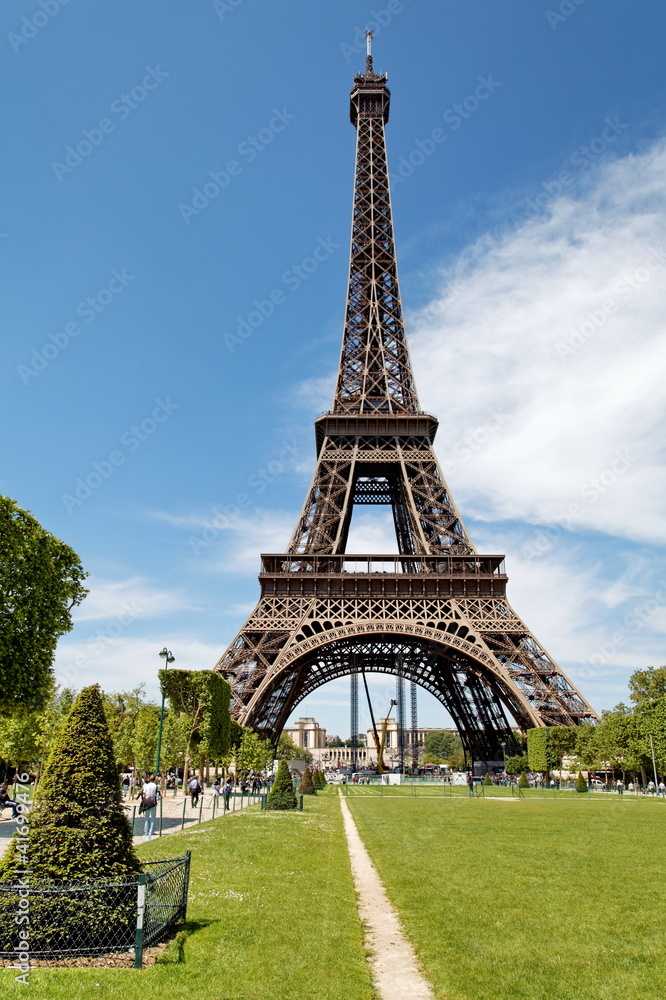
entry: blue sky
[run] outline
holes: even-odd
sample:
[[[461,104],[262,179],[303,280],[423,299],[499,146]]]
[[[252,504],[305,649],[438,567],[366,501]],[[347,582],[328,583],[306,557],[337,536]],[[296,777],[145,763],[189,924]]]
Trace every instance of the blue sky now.
[[[375,26],[375,68],[389,73],[393,104],[387,132],[403,297],[421,405],[439,416],[438,454],[469,530],[480,551],[505,552],[514,607],[598,710],[625,699],[631,670],[663,662],[666,596],[663,451],[666,275],[664,7],[656,2],[509,0],[357,3],[346,0],[262,4],[257,1],[95,5],[45,0],[2,7],[4,176],[0,236],[4,278],[1,489],[77,550],[90,574],[91,593],[57,652],[60,682],[120,689],[142,682],[155,695],[158,652],[166,642],[183,668],[211,668],[256,602],[259,552],[284,549],[314,467],[312,418],[330,406],[344,310],[354,146],[347,104],[352,75],[363,66],[362,29]],[[347,734],[346,681],[319,690],[301,707],[330,729]],[[387,518],[360,516],[352,525],[355,548],[392,549]],[[440,706],[423,694],[421,724],[443,724]],[[372,686],[381,712],[392,682],[380,679]]]

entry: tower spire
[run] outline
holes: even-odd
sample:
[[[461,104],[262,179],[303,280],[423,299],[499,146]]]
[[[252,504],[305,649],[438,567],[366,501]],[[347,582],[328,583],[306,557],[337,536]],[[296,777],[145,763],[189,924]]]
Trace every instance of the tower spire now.
[[[372,42],[372,39],[374,34],[373,30],[369,29],[365,31],[366,43],[366,75],[369,76],[373,74]]]
[[[353,206],[349,280],[341,359],[333,409],[336,413],[415,413],[420,412],[407,344],[401,305],[392,217],[384,127],[389,118],[390,96],[385,75],[376,75],[372,68],[372,31],[367,33],[366,73],[355,76],[350,99],[350,118],[357,131],[355,182]]]

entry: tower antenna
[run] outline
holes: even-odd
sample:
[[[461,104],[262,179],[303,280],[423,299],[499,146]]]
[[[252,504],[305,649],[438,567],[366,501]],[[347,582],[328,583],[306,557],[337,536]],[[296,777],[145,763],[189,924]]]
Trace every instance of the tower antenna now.
[[[372,39],[374,35],[374,31],[370,29],[365,31],[366,43],[366,74],[373,74],[372,42]]]

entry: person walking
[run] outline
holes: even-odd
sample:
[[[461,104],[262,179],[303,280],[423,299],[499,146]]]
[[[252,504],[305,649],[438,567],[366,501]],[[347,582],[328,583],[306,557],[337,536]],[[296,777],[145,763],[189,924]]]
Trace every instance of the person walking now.
[[[197,776],[193,776],[190,781],[188,786],[190,791],[192,808],[196,808],[198,804],[199,796],[201,794],[202,788]]]
[[[226,782],[223,788],[224,806],[225,811],[229,809],[229,802],[231,794],[233,789],[233,785],[231,777],[228,777]]]
[[[473,775],[470,771],[467,776],[468,793],[468,797],[474,797],[474,784]]]
[[[140,812],[144,815],[144,835],[150,842],[154,831],[156,809],[160,793],[154,776],[150,776],[143,784],[141,794]]]
[[[619,796],[622,797],[624,790],[624,783],[621,778],[617,782],[617,791]]]

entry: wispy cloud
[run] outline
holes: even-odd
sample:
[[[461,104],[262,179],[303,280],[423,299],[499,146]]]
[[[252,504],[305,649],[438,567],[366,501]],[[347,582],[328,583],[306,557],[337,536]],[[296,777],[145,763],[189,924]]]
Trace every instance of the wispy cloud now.
[[[666,518],[661,500],[666,484],[664,457],[666,341],[663,322],[666,311],[666,142],[661,141],[644,153],[615,160],[588,176],[576,195],[553,200],[546,214],[502,236],[487,236],[468,248],[440,277],[440,287],[432,302],[412,318],[412,353],[423,406],[439,415],[442,426],[437,447],[462,511],[487,520],[514,518],[546,524],[575,505],[574,530],[591,529],[635,540],[666,541]],[[500,425],[493,434],[482,431],[498,414]]]
[[[170,612],[194,608],[193,601],[180,590],[162,588],[139,576],[134,576],[125,579],[109,580],[93,577],[88,582],[90,592],[80,607],[75,610],[73,617],[76,622],[104,621],[128,614],[134,620],[157,618]]]

